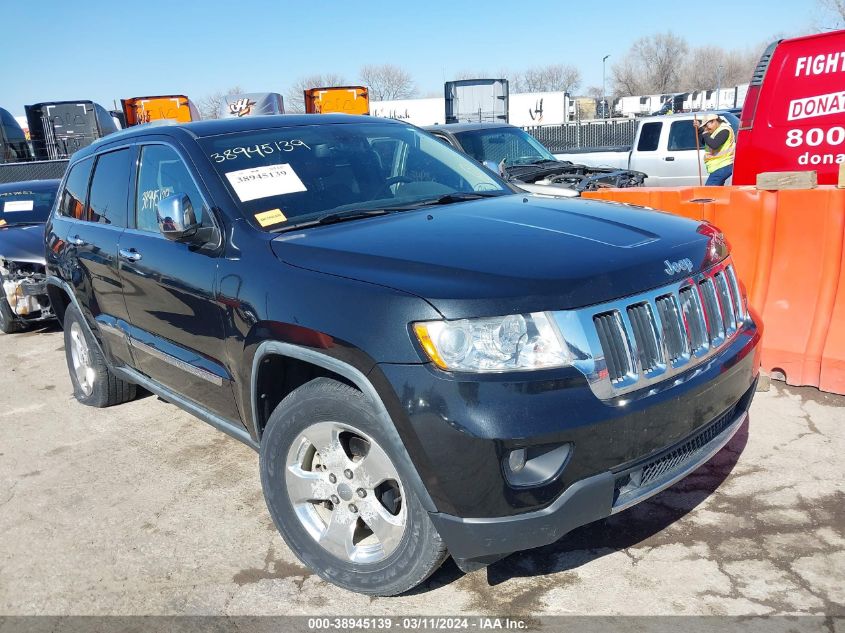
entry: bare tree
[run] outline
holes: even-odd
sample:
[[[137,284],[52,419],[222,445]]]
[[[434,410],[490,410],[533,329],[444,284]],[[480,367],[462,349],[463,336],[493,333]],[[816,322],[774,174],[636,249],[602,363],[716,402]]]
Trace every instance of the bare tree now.
[[[590,86],[586,88],[586,95],[592,98],[600,99],[607,95],[602,94],[602,86]]]
[[[491,76],[485,71],[481,71],[461,70],[454,74],[450,81],[455,81],[475,79],[484,78],[488,78]]]
[[[403,99],[413,97],[417,92],[411,75],[402,68],[389,64],[380,65],[364,65],[359,72],[361,82],[368,87],[370,98],[376,101]]]
[[[670,32],[653,35],[636,40],[622,60],[611,68],[612,79],[617,93],[630,95],[663,93],[677,89],[680,83],[681,74],[689,48],[686,41]]]
[[[556,91],[571,92],[580,86],[581,80],[580,71],[573,66],[559,64],[530,68],[522,73],[522,87],[525,92],[539,92]]]
[[[501,68],[493,74],[483,71],[471,71],[463,70],[455,73],[450,80],[454,81],[476,79],[503,79],[507,81],[510,93],[516,93],[525,92],[524,85],[523,73]]]
[[[838,29],[845,28],[845,0],[816,0],[822,12],[822,17],[816,26],[819,30]]]
[[[646,84],[646,78],[639,67],[629,57],[625,57],[611,67],[611,76],[612,92],[625,96],[649,94],[650,90]]]
[[[508,80],[509,90],[510,93],[517,93],[524,92],[524,84],[522,72],[512,70],[504,68],[500,68],[496,73],[494,77]]]
[[[219,119],[221,106],[225,103],[226,97],[246,92],[239,86],[235,86],[225,91],[218,91],[202,98],[197,103],[197,107],[203,119]]]
[[[640,59],[647,70],[647,78],[654,87],[655,92],[665,92],[677,87],[681,66],[688,51],[688,46],[684,40],[668,32],[663,34],[658,34],[650,38],[643,38],[635,42],[632,51],[635,57]]]
[[[296,80],[288,89],[285,96],[285,111],[293,113],[301,113],[305,111],[304,97],[304,91],[313,88],[330,87],[347,85],[348,83],[345,77],[338,73],[326,73],[322,74],[314,74],[302,77]]]
[[[722,85],[732,86],[750,82],[755,69],[765,48],[763,45],[758,48],[750,48],[746,50],[740,50],[728,51],[724,61],[724,71],[722,75]]]
[[[749,82],[762,51],[756,49],[740,50],[726,50],[713,46],[708,46],[694,49],[690,52],[681,72],[681,79],[678,85],[678,90],[690,91],[694,90],[730,87]]]
[[[716,46],[704,46],[692,50],[684,61],[679,73],[680,77],[678,84],[672,89],[683,90],[710,89],[716,87],[721,78],[720,75],[726,51]]]

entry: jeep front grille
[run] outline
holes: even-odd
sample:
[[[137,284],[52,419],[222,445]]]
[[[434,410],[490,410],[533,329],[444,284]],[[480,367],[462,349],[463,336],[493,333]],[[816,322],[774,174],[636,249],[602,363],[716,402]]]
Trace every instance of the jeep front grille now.
[[[702,306],[700,294],[695,286],[689,286],[681,289],[679,295],[681,303],[682,313],[682,322],[685,328],[691,350],[695,353],[705,350],[708,344],[707,329]]]
[[[689,343],[680,314],[676,298],[672,295],[665,295],[655,299],[668,358],[672,362],[678,362],[689,353]]]
[[[725,267],[725,272],[730,289],[730,292],[733,302],[737,324],[738,327],[747,317],[743,300],[741,295],[738,281],[734,270],[732,266]]]
[[[727,259],[704,273],[698,273],[682,281],[625,299],[578,310],[557,312],[556,317],[573,353],[574,365],[586,375],[594,392],[603,399],[621,395],[660,382],[696,366],[723,348],[737,333],[747,318],[732,263]],[[579,331],[584,336],[583,340],[577,338]]]
[[[713,278],[717,293],[723,322],[727,333],[729,333],[736,328],[737,322],[733,299],[729,288],[729,284],[724,273],[720,272],[715,274]]]
[[[603,349],[607,349],[606,360],[609,378],[613,382],[619,382],[631,373],[633,369],[626,332],[618,311],[606,313],[594,316],[597,333]]]
[[[627,310],[639,355],[640,365],[644,372],[650,372],[658,368],[664,361],[662,350],[658,347],[657,333],[655,329],[656,324],[649,303],[640,303],[628,307]]]
[[[718,299],[712,279],[705,279],[700,282],[699,287],[702,296],[710,342],[716,344],[724,337],[725,331]]]

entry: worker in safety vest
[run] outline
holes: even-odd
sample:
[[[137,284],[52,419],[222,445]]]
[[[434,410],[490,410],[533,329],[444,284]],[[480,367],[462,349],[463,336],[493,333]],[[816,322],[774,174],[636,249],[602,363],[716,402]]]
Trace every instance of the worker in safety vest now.
[[[722,186],[732,174],[735,151],[735,134],[730,124],[719,116],[715,114],[706,114],[700,122],[694,118],[693,124],[701,136],[702,144],[705,151],[704,158],[705,167],[709,175],[704,185],[711,186]]]

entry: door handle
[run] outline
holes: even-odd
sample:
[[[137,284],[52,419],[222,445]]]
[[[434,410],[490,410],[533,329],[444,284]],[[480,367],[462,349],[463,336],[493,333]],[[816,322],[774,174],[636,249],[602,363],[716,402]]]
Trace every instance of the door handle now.
[[[84,246],[88,243],[81,238],[80,238],[78,234],[67,239],[69,243],[75,246]]]
[[[134,262],[140,260],[142,257],[142,255],[134,249],[119,249],[119,256],[124,259],[130,261]]]
[[[675,160],[675,157],[670,156],[668,157],[664,157],[664,160],[670,162]]]

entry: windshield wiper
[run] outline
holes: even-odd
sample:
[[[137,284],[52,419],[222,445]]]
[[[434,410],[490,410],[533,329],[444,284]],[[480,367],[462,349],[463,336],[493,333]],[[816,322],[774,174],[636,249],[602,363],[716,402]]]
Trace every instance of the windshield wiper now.
[[[287,225],[274,230],[273,232],[284,232],[302,228],[324,225],[389,214],[390,210],[385,208],[377,208],[379,209],[361,210],[352,210],[333,212],[327,213],[314,219]]]
[[[364,210],[351,210],[330,212],[314,219],[286,225],[272,231],[278,233],[316,226],[331,224],[353,220],[385,215],[398,212],[412,210],[427,206],[443,205],[482,198],[497,197],[508,192],[457,192],[444,195],[432,200],[426,200],[405,205],[389,206]]]
[[[389,210],[384,208],[376,208],[378,209],[360,210],[354,210],[331,212],[316,218],[315,223],[321,225],[331,224],[345,221],[389,214]]]
[[[549,163],[558,163],[562,161],[547,159],[536,159],[528,162],[512,163],[505,166],[505,172],[511,169],[526,168],[537,167]]]
[[[508,192],[457,192],[446,194],[435,199],[418,203],[418,206],[426,206],[443,205],[482,198],[498,197]]]

